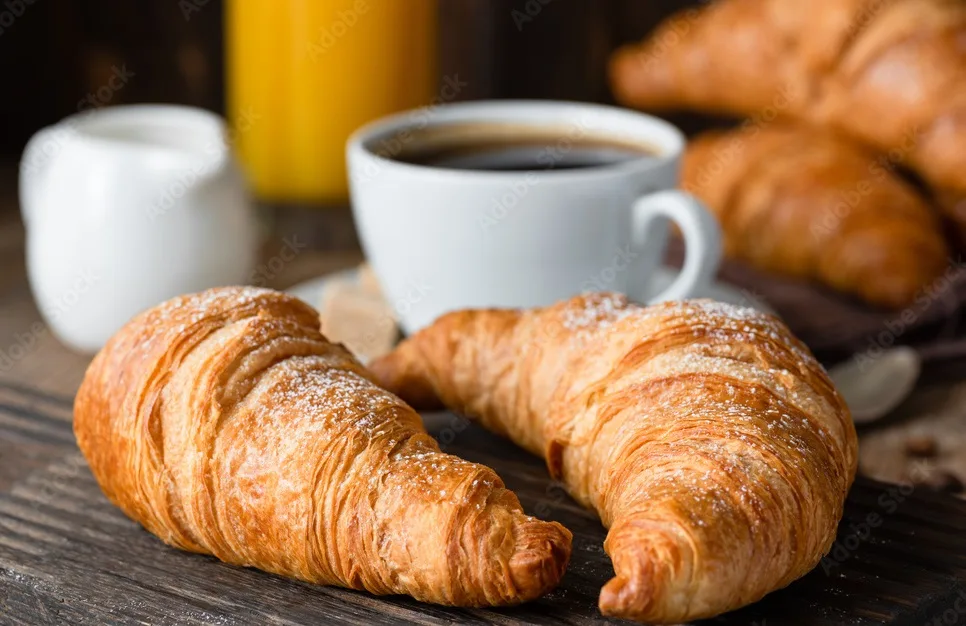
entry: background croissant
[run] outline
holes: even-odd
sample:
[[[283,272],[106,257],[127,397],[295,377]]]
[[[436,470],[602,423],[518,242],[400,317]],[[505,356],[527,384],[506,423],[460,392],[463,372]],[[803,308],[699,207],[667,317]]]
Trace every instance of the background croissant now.
[[[724,232],[726,253],[766,270],[822,282],[835,289],[858,296],[874,305],[899,309],[912,303],[918,293],[942,274],[950,258],[938,217],[915,190],[867,151],[831,133],[812,127],[772,124],[760,128],[750,124],[736,131],[705,133],[689,143],[682,166],[682,187],[699,197],[716,214]]]
[[[482,425],[545,457],[551,476],[562,479],[575,499],[598,512],[609,530],[605,544],[617,575],[602,588],[599,607],[607,615],[666,623],[711,616],[752,602],[808,572],[831,546],[856,467],[856,436],[848,410],[818,363],[778,320],[751,310],[708,301],[674,303],[643,308],[613,294],[581,296],[545,309],[462,311],[445,316],[372,365],[380,380],[412,402],[428,407],[438,402],[478,419]]]
[[[265,290],[225,288],[175,299],[135,318],[93,359],[75,403],[75,430],[79,444],[105,494],[130,517],[173,546],[314,583],[338,585],[383,594],[408,594],[423,601],[465,606],[514,604],[539,596],[559,582],[570,553],[570,533],[560,525],[527,517],[515,496],[491,469],[441,453],[412,408],[371,382],[368,373],[339,345],[329,343],[318,331],[318,313],[295,298]]]
[[[966,4],[960,0],[721,0],[699,10],[692,9],[669,19],[641,44],[624,47],[613,56],[610,69],[613,91],[620,102],[645,109],[689,108],[770,119],[775,116],[799,118],[838,129],[874,147],[916,170],[936,191],[966,197],[966,77]],[[952,217],[962,219],[954,199],[947,202]]]

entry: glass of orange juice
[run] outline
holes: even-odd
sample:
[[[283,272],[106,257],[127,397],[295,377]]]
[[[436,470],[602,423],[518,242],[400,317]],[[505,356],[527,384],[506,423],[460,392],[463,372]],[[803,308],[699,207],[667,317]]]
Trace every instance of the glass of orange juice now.
[[[271,202],[318,204],[344,204],[349,196],[344,154],[345,139],[360,125],[384,115],[430,103],[436,87],[437,0],[227,0],[226,9],[227,108],[236,150],[258,197]]]

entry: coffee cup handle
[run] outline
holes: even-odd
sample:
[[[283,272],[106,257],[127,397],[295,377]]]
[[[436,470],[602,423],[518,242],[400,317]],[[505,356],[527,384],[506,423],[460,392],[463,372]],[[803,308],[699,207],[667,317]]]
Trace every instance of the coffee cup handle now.
[[[650,303],[684,299],[692,296],[701,288],[710,284],[716,275],[721,259],[721,232],[718,222],[702,204],[689,194],[676,190],[667,190],[644,196],[635,201],[632,208],[632,238],[636,246],[646,245],[652,222],[658,218],[667,218],[678,225],[683,236],[685,245],[685,258],[681,271],[675,279],[664,291],[648,299]]]

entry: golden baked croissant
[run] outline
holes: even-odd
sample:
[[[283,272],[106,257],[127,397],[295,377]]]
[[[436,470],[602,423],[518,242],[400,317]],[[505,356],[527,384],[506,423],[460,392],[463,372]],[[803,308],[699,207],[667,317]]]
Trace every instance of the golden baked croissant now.
[[[682,186],[701,199],[716,214],[723,228],[726,253],[763,269],[807,279],[818,280],[835,289],[858,296],[874,305],[899,309],[912,303],[918,293],[941,275],[948,264],[949,254],[937,214],[910,185],[889,171],[873,155],[842,138],[815,128],[775,124],[759,128],[750,125],[736,131],[707,133],[689,142],[682,167]]]
[[[936,189],[966,191],[966,44],[966,4],[961,0],[720,0],[700,9],[691,9],[666,21],[643,43],[622,48],[612,58],[609,75],[616,98],[624,104],[647,109],[689,108],[770,119],[776,116],[793,117],[833,126],[888,154],[891,158],[911,166]]]
[[[643,308],[611,293],[577,297],[545,309],[462,311],[448,314],[372,365],[379,380],[411,402],[431,408],[436,399],[545,458],[551,475],[563,480],[573,498],[597,511],[609,531],[604,545],[617,573],[602,589],[599,604],[605,615],[664,623],[708,617],[751,603],[810,571],[832,544],[856,468],[857,440],[848,410],[820,365],[777,319],[748,309],[709,301],[688,301]]]
[[[90,365],[75,402],[75,429],[78,442],[106,496],[132,518],[170,545],[313,583],[336,585],[381,594],[407,594],[422,601],[464,606],[516,604],[537,597],[557,584],[569,559],[571,534],[561,526],[525,516],[517,499],[491,469],[442,453],[410,406],[370,381],[370,374],[339,345],[328,342],[318,331],[318,313],[297,299],[265,289],[223,288],[174,299],[136,317],[107,344]]]

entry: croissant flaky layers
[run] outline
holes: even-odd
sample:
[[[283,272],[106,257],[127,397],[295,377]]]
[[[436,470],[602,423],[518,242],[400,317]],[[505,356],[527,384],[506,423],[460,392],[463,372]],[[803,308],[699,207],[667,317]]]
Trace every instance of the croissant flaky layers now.
[[[609,530],[605,544],[617,574],[602,589],[599,604],[605,614],[651,622],[671,623],[712,616],[753,602],[811,570],[831,546],[857,466],[857,440],[848,410],[820,365],[777,319],[748,309],[703,300],[642,307],[609,293],[578,297],[545,309],[462,311],[445,316],[372,365],[380,382],[418,407],[431,407],[440,401],[545,458],[552,476],[563,480],[574,499],[597,511]]]
[[[682,163],[681,186],[703,200],[722,226],[726,253],[765,270],[819,281],[841,292],[851,293],[874,305],[894,309],[906,307],[945,272],[949,256],[940,221],[926,201],[899,176],[878,165],[872,153],[835,134],[812,127],[775,124],[766,127],[704,133],[690,142]]]
[[[314,583],[364,589],[377,594],[406,594],[423,601],[462,606],[513,605],[539,596],[557,584],[569,559],[571,535],[564,527],[525,516],[518,501],[491,469],[442,453],[410,407],[372,382],[370,374],[340,346],[329,342],[318,331],[318,313],[296,299],[263,289],[223,288],[172,300],[135,318],[107,344],[92,362],[75,401],[75,431],[79,444],[105,494],[130,517],[172,546]]]
[[[615,98],[623,104],[649,110],[688,109],[759,117],[766,121],[776,116],[801,120],[846,134],[885,153],[893,164],[901,163],[916,171],[940,197],[948,217],[956,224],[966,249],[966,82],[966,1],[950,0],[718,0],[699,9],[689,9],[665,21],[645,41],[623,47],[612,58],[609,70]]]

